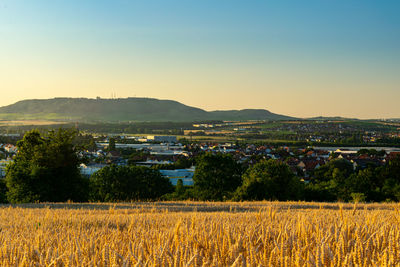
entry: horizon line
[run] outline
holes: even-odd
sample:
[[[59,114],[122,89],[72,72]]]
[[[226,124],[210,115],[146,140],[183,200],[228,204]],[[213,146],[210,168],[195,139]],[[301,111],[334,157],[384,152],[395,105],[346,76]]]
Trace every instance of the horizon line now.
[[[209,110],[201,107],[193,106],[188,105],[180,101],[171,99],[166,99],[151,97],[142,96],[114,97],[108,98],[110,97],[103,97],[99,96],[93,97],[75,97],[61,96],[63,97],[41,98],[22,99],[10,104],[6,105],[0,106],[0,108],[13,105],[19,102],[26,101],[44,100],[63,99],[77,99],[100,100],[112,100],[135,99],[149,99],[165,101],[173,101],[189,107],[201,109],[208,112],[223,111],[232,111],[255,110],[263,110],[268,111],[275,114],[284,116],[291,117],[295,120],[309,120],[321,118],[322,119],[334,119],[357,120],[365,120],[363,121],[372,120],[384,121],[389,120],[400,120],[400,115],[398,118],[394,117],[370,118],[363,118],[351,117],[337,116],[319,115],[308,117],[301,117],[272,112],[272,111],[266,108],[255,108],[233,109],[219,109]]]

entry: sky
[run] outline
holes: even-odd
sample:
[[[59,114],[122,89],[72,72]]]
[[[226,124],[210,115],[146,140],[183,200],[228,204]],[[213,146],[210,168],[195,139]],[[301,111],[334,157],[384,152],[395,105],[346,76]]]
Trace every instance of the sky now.
[[[400,118],[400,0],[309,0],[305,1],[293,0],[179,0],[0,0],[0,106],[11,104],[22,99],[64,97],[146,97],[175,100],[188,105],[210,110],[261,108],[276,113],[299,117],[334,116],[365,118]]]

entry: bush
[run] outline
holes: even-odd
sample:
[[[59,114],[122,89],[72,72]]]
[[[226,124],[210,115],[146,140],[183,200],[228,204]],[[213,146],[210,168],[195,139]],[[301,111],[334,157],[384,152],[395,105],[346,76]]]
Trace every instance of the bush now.
[[[160,172],[143,166],[121,166],[111,165],[103,168],[91,176],[90,181],[90,200],[95,201],[104,201],[108,202],[119,201],[144,200],[153,200],[158,199],[163,195],[173,191],[173,187],[169,180],[161,176]]]
[[[202,200],[216,200],[220,201],[230,199],[237,188],[241,183],[241,166],[235,161],[231,155],[219,153],[217,154],[205,153],[198,158],[196,162],[197,163],[195,173],[193,178],[195,193],[198,198]]]
[[[17,143],[18,151],[13,163],[9,164],[6,169],[6,177],[5,179],[8,190],[7,195],[8,200],[12,203],[31,202],[41,201],[42,202],[63,202],[68,200],[79,201],[87,201],[87,181],[81,177],[79,169],[79,160],[75,148],[72,143],[76,135],[75,131],[61,129],[57,131],[51,131],[46,135],[42,135],[39,131],[35,130],[26,133],[22,140]]]
[[[362,193],[351,193],[352,201],[352,202],[356,203],[365,202],[366,198],[366,196]]]
[[[235,195],[235,200],[299,200],[302,194],[302,187],[301,183],[286,164],[275,160],[270,160],[266,161],[263,161],[256,164],[248,169],[243,176],[243,183],[241,187],[239,187]]]

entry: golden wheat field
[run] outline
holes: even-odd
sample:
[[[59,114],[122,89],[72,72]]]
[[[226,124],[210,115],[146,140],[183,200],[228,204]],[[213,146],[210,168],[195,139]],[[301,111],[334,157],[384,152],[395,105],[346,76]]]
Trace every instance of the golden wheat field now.
[[[400,216],[398,204],[337,204],[261,202],[225,203],[177,202],[155,203],[95,204],[36,204],[0,207],[0,266],[7,266],[400,266]]]

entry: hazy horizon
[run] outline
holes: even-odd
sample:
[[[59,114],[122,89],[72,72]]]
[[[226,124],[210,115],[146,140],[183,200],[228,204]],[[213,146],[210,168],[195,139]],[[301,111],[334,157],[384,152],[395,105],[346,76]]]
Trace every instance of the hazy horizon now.
[[[192,106],[180,101],[173,99],[164,99],[153,97],[140,97],[136,96],[120,97],[114,95],[110,97],[102,97],[98,96],[94,97],[72,97],[64,96],[45,98],[22,99],[16,102],[11,104],[11,105],[16,103],[20,101],[29,100],[45,100],[61,98],[73,98],[77,99],[81,98],[86,99],[92,99],[94,100],[98,98],[105,100],[114,100],[132,98],[138,98],[164,100],[176,101],[182,104],[196,108],[202,109],[209,112],[216,111],[228,111],[232,110],[255,109],[260,109],[267,110],[271,112],[276,114],[290,116],[294,118],[301,119],[306,119],[322,117],[328,117],[326,118],[333,117],[331,118],[338,117],[342,117],[346,119],[364,119],[368,120],[369,119],[373,120],[388,119],[400,119],[400,117],[380,118],[377,117],[373,118],[362,118],[354,117],[332,116],[325,116],[321,114],[316,114],[312,116],[305,117],[297,116],[292,116],[287,114],[283,114],[275,112],[274,111],[267,108],[252,108],[252,107],[236,109],[235,108],[229,109],[207,109],[203,107],[199,106]],[[0,105],[0,107],[4,107],[2,106]]]
[[[0,71],[1,91],[0,106],[12,104],[20,100],[65,97],[109,98],[114,94],[118,97],[144,97],[175,100],[187,105],[207,110],[260,109],[295,117],[337,116],[366,119],[400,118],[400,110],[397,102],[400,97],[400,21],[398,1],[350,0],[327,1],[311,0],[306,3],[293,0],[277,1],[210,1],[164,1],[158,0],[136,1],[118,0],[58,1],[0,0]]]

